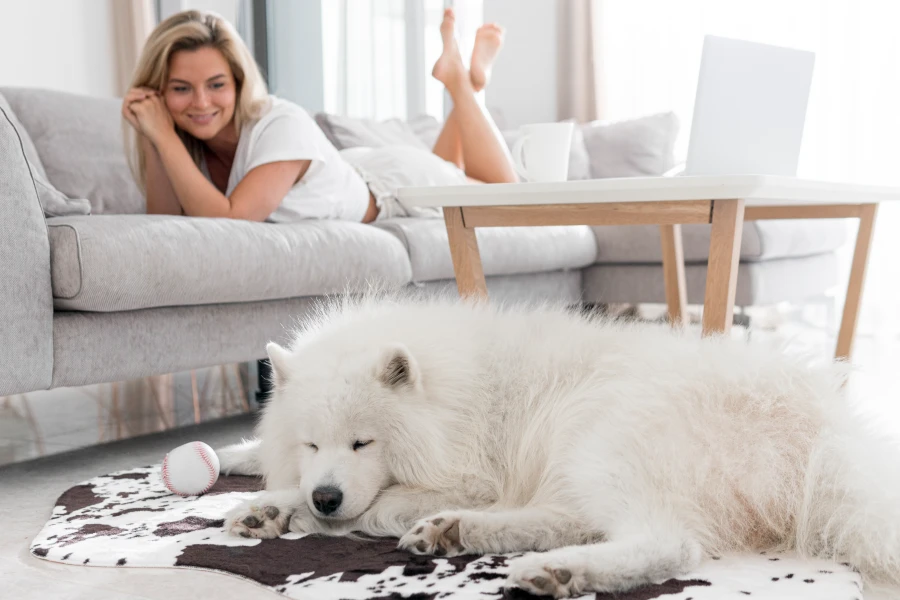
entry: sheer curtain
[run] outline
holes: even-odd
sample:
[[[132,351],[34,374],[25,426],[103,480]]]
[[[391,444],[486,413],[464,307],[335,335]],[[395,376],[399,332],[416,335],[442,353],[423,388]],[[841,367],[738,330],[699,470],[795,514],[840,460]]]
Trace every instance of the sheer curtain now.
[[[798,173],[800,177],[900,186],[900,39],[895,30],[900,18],[900,2],[868,0],[758,0],[751,3],[732,0],[629,0],[593,0],[599,114],[602,119],[621,119],[663,110],[676,110],[683,126],[676,152],[682,160],[685,155],[704,34],[711,34],[815,51],[816,61]],[[880,207],[863,300],[859,334],[874,336],[878,344],[897,346],[900,324],[897,314],[900,303],[900,234],[900,204]],[[834,291],[842,303],[843,285]],[[851,244],[844,261],[848,266]],[[841,281],[846,281],[846,266]]]
[[[113,17],[115,25],[116,71],[118,93],[122,95],[126,93],[139,57],[146,39],[156,25],[155,10],[152,0],[135,0],[128,2],[118,2],[112,3]]]
[[[431,77],[431,69],[442,48],[439,27],[445,6],[454,6],[457,17],[457,31],[463,56],[470,56],[475,31],[482,21],[482,0],[328,0],[322,2],[324,82],[324,104],[327,112],[356,117],[378,119],[414,117],[424,113],[442,119],[445,111],[444,87]]]

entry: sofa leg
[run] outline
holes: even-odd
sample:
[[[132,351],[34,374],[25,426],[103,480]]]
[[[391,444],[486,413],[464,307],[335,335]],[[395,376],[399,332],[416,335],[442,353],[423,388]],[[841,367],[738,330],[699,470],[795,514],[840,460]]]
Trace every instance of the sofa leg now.
[[[268,398],[272,388],[270,381],[272,374],[271,366],[268,359],[261,359],[257,361],[257,390],[255,396],[256,401],[260,405],[264,405]]]

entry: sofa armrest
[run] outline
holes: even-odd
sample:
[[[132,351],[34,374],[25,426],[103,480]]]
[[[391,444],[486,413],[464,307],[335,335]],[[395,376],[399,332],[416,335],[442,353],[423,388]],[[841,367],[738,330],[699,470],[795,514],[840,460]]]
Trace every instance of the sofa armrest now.
[[[52,380],[53,358],[53,302],[51,285],[49,240],[42,210],[29,166],[25,158],[22,141],[7,112],[0,108],[0,396],[49,388]]]

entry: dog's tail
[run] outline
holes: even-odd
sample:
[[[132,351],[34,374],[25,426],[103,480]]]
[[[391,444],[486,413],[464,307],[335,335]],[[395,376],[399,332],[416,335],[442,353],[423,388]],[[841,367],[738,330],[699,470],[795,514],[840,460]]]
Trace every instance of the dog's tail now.
[[[876,434],[857,417],[848,419],[816,449],[811,460],[805,498],[797,523],[797,548],[805,555],[825,557],[849,564],[858,569],[862,575],[867,589],[885,590],[888,585],[896,592],[900,586],[900,449],[894,441]]]
[[[259,439],[255,439],[244,440],[240,443],[227,446],[215,451],[220,461],[220,473],[227,475],[235,474],[238,475],[262,475],[262,470],[259,458]]]

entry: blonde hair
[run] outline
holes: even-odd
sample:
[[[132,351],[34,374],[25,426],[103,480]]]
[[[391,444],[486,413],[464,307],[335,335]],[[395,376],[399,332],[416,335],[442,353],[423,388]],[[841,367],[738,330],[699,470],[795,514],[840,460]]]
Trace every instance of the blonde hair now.
[[[215,13],[195,10],[189,10],[172,15],[157,26],[149,36],[144,46],[129,87],[149,87],[162,93],[168,80],[170,59],[174,53],[183,50],[191,51],[204,47],[216,48],[228,63],[234,77],[236,88],[236,102],[234,114],[234,125],[239,133],[242,125],[259,117],[268,103],[268,93],[266,85],[252,55],[230,23]],[[134,129],[125,121],[123,127],[125,134],[126,152],[133,175],[141,191],[146,193],[146,159],[144,147]],[[199,168],[203,155],[203,142],[176,126],[176,131]]]

